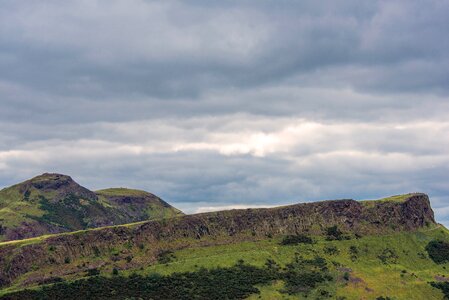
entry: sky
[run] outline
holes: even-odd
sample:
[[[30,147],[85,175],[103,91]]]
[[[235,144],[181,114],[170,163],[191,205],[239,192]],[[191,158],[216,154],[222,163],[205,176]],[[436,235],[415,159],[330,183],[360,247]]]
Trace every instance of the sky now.
[[[388,0],[274,1],[158,1],[126,0],[28,1],[0,0],[0,187],[5,187],[45,172],[65,173],[87,188],[126,187],[148,190],[188,213],[230,208],[271,206],[327,199],[372,199],[409,192],[424,192],[429,194],[438,222],[449,224],[449,0],[405,1]]]

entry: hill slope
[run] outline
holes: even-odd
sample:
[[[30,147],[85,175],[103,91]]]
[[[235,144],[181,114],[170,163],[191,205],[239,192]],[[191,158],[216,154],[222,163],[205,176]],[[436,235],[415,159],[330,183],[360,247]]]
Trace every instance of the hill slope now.
[[[43,295],[51,299],[82,297],[89,299],[122,299],[126,298],[163,299],[241,299],[259,294],[264,299],[296,299],[307,296],[320,299],[375,299],[381,296],[393,296],[397,299],[439,299],[443,297],[441,290],[427,283],[444,284],[449,260],[449,235],[445,228],[435,223],[428,197],[423,194],[410,194],[376,201],[359,202],[352,200],[342,200],[300,204],[276,208],[237,210],[200,214],[76,232],[0,244],[0,282],[6,299],[38,298]],[[436,243],[437,254],[442,254],[440,261],[430,245],[436,240],[442,241],[443,248]],[[44,290],[18,291],[28,286],[44,285]]]
[[[0,191],[0,240],[13,240],[33,237],[45,234],[79,230],[90,228],[128,223],[163,217],[175,216],[183,213],[152,194],[142,191],[120,188],[109,189],[93,192],[79,185],[70,176],[46,173]]]

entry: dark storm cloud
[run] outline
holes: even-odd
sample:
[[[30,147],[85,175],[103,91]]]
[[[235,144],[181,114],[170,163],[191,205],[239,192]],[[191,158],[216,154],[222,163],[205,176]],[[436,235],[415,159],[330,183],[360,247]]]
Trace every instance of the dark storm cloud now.
[[[449,24],[447,3],[440,1],[419,2],[373,1],[363,6],[360,2],[308,3],[299,5],[288,2],[265,2],[254,4],[234,2],[209,6],[205,3],[168,2],[163,4],[154,2],[133,1],[128,4],[119,1],[105,2],[67,2],[65,6],[50,1],[45,5],[36,2],[5,5],[1,15],[2,78],[6,81],[21,82],[35,90],[66,96],[93,97],[97,100],[119,95],[132,100],[134,95],[163,98],[195,98],[207,89],[228,87],[245,88],[276,82],[288,77],[334,66],[355,66],[361,70],[354,78],[348,78],[346,83],[355,88],[385,89],[399,92],[424,88],[447,90],[448,41],[445,37]]]
[[[83,184],[92,188],[123,185],[150,190],[191,212],[207,207],[238,205],[267,205],[328,198],[371,198],[412,191],[424,191],[431,195],[440,220],[449,219],[448,151],[449,83],[449,3],[444,0],[418,1],[223,1],[64,1],[1,1],[0,7],[0,186],[5,186],[45,171],[68,173]]]

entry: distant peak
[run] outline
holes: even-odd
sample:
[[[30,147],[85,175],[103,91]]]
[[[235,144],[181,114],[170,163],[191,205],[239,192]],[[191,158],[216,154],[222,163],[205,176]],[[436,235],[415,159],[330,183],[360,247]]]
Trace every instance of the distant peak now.
[[[74,184],[77,185],[70,176],[54,173],[45,173],[40,175],[39,175],[25,182],[26,183],[30,183],[31,185],[37,189],[57,189],[63,186]]]
[[[97,197],[93,192],[83,187],[73,180],[70,176],[62,174],[56,173],[44,173],[34,177],[19,184],[18,183],[19,190],[23,193],[32,189],[39,191],[39,193],[56,193],[52,197],[55,201],[62,198],[66,197],[68,195],[75,195],[85,199],[96,199]]]
[[[38,181],[56,181],[61,180],[66,181],[73,181],[73,180],[70,176],[62,174],[56,173],[43,173],[43,174],[33,177],[33,178],[29,180],[33,182]]]

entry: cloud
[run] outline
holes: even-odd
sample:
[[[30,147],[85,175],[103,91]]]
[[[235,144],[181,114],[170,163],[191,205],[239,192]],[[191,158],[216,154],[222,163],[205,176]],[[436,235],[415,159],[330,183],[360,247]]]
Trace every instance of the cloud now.
[[[0,12],[0,186],[5,186],[46,171],[67,173],[87,187],[129,186],[148,190],[190,212],[217,207],[264,206],[323,199],[344,198],[367,199],[414,191],[430,193],[439,221],[447,220],[449,144],[449,60],[447,39],[449,6],[447,1],[333,1],[329,3],[274,1],[230,1],[215,3],[208,1],[66,1],[63,6],[57,1],[2,1]]]

